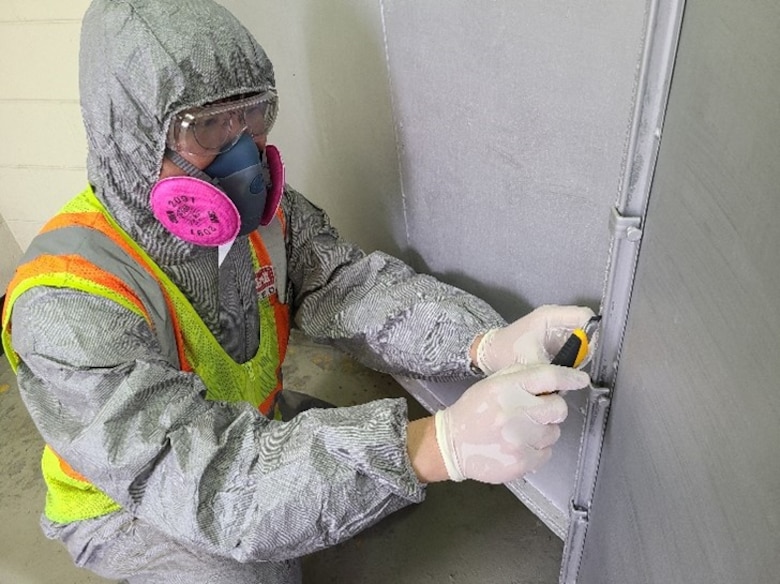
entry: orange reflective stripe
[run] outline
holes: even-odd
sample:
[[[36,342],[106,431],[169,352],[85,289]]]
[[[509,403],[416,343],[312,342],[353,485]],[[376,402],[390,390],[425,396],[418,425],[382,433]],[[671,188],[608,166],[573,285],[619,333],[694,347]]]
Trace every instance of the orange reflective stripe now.
[[[260,404],[259,409],[264,415],[269,415],[273,409],[274,403],[276,396],[282,389],[282,375],[281,373],[282,365],[285,359],[287,346],[289,341],[289,310],[286,305],[282,304],[275,295],[270,300],[274,311],[277,336],[277,344],[279,351],[279,361],[276,370],[277,385],[265,400]]]
[[[58,460],[60,468],[65,475],[75,480],[84,482],[89,483],[88,479],[79,473],[74,469],[55,451],[51,447],[47,445],[52,452]]]
[[[186,355],[185,350],[185,346],[182,331],[178,321],[178,317],[170,300],[166,293],[165,297],[171,318],[177,345],[177,351],[181,370],[190,373],[194,371],[194,369]]]
[[[258,409],[267,416],[272,412],[276,396],[282,388],[282,381],[281,368],[285,358],[287,346],[289,339],[289,308],[280,302],[276,293],[269,298],[274,315],[279,355],[275,374],[277,381],[276,386],[265,400],[260,404]],[[273,266],[272,261],[259,233],[255,231],[248,236],[254,249],[258,261],[261,266]],[[282,225],[284,234],[285,226],[285,217],[280,207],[276,214]]]
[[[69,227],[75,224],[91,227],[99,218],[103,218],[101,214],[97,213],[75,212],[71,212],[67,213],[63,212],[50,219],[43,227],[40,232],[41,234],[56,230],[62,227]]]
[[[280,221],[282,228],[282,233],[285,234],[287,233],[287,229],[286,218],[283,211],[281,206],[280,205],[277,209],[276,214],[277,219]]]
[[[277,296],[274,295],[271,299],[271,303],[275,313],[275,317],[279,350],[279,364],[277,370],[277,378],[281,380],[281,365],[285,359],[287,346],[289,341],[289,309],[287,305],[283,304],[279,301]]]
[[[10,309],[12,303],[10,302],[11,296],[12,285],[15,278],[14,276],[6,291],[7,300],[3,304],[2,311],[0,314],[0,328],[4,327],[4,325],[7,321],[9,315],[8,312]]]
[[[147,321],[151,326],[151,320],[142,302],[135,294],[122,280],[98,267],[77,255],[66,255],[60,256],[42,255],[19,267],[9,287],[9,291],[25,280],[41,276],[46,276],[56,273],[65,275],[72,274],[114,291],[126,298],[140,313],[145,315]]]
[[[278,384],[277,386],[268,396],[258,407],[258,410],[265,416],[269,417],[274,408],[274,405],[277,394],[281,391],[281,386]]]

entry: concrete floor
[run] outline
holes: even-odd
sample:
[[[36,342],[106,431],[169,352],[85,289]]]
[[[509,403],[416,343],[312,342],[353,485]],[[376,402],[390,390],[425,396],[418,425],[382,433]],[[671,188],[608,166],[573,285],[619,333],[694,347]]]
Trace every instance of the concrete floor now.
[[[309,584],[553,584],[557,582],[563,543],[505,488],[468,482],[457,484],[450,483],[430,485],[425,503],[404,509],[346,543],[304,558],[304,583]],[[72,565],[69,557],[58,544],[47,540],[38,529],[45,491],[39,465],[42,442],[20,399],[15,381],[5,358],[0,358],[0,466],[5,470],[0,476],[0,584],[88,584],[108,582]],[[407,396],[391,377],[362,368],[340,353],[294,334],[285,368],[285,386],[315,395],[339,405],[352,405],[383,397]],[[425,411],[409,397],[411,418],[425,416]]]

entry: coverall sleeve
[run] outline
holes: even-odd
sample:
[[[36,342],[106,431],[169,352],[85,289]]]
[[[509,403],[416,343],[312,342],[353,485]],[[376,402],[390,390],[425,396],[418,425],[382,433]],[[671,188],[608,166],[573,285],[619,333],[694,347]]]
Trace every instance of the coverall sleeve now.
[[[72,290],[35,288],[18,297],[12,316],[13,344],[22,361],[18,373],[20,391],[35,424],[47,443],[71,466],[136,517],[194,548],[244,561],[281,560],[297,557],[345,540],[395,510],[424,498],[424,486],[417,480],[406,452],[406,405],[404,400],[382,400],[356,407],[308,411],[285,423],[268,420],[249,405],[207,401],[203,383],[196,375],[179,371],[162,357],[157,340],[145,320],[109,300]]]
[[[325,213],[296,191],[288,187],[283,202],[289,225],[288,273],[293,287],[294,324],[310,337],[333,344],[369,367],[387,373],[440,380],[457,379],[471,376],[469,349],[475,337],[491,328],[505,326],[505,320],[483,300],[427,275],[420,274],[398,259],[381,252],[366,254],[355,245],[341,239]]]

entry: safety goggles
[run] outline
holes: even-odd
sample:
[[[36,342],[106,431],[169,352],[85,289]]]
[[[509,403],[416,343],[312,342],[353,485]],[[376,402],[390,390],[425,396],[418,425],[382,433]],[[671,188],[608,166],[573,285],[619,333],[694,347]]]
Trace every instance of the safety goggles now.
[[[215,155],[230,149],[245,131],[253,136],[267,134],[274,123],[278,109],[278,99],[275,90],[270,90],[261,94],[222,103],[218,103],[189,109],[179,113],[172,120],[168,135],[168,147],[180,153],[187,153],[195,155]]]

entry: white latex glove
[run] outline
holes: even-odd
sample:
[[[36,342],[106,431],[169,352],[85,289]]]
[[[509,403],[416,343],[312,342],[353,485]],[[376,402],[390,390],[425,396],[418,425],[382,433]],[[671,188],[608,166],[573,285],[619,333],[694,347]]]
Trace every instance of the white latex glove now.
[[[552,446],[560,436],[559,424],[564,421],[568,413],[567,404],[561,396],[550,392],[579,389],[587,386],[591,380],[585,372],[569,368],[544,364],[512,366],[474,384],[450,407],[435,413],[436,439],[451,481],[460,481],[468,478],[483,482],[496,484],[510,481],[537,469],[551,457]]]
[[[476,353],[477,360],[476,364],[487,376],[513,364],[549,363],[564,344],[574,329],[583,327],[595,313],[588,307],[547,305],[538,308],[527,315],[502,328],[492,329],[485,334],[478,345]],[[588,362],[590,356],[590,352],[580,366]]]

